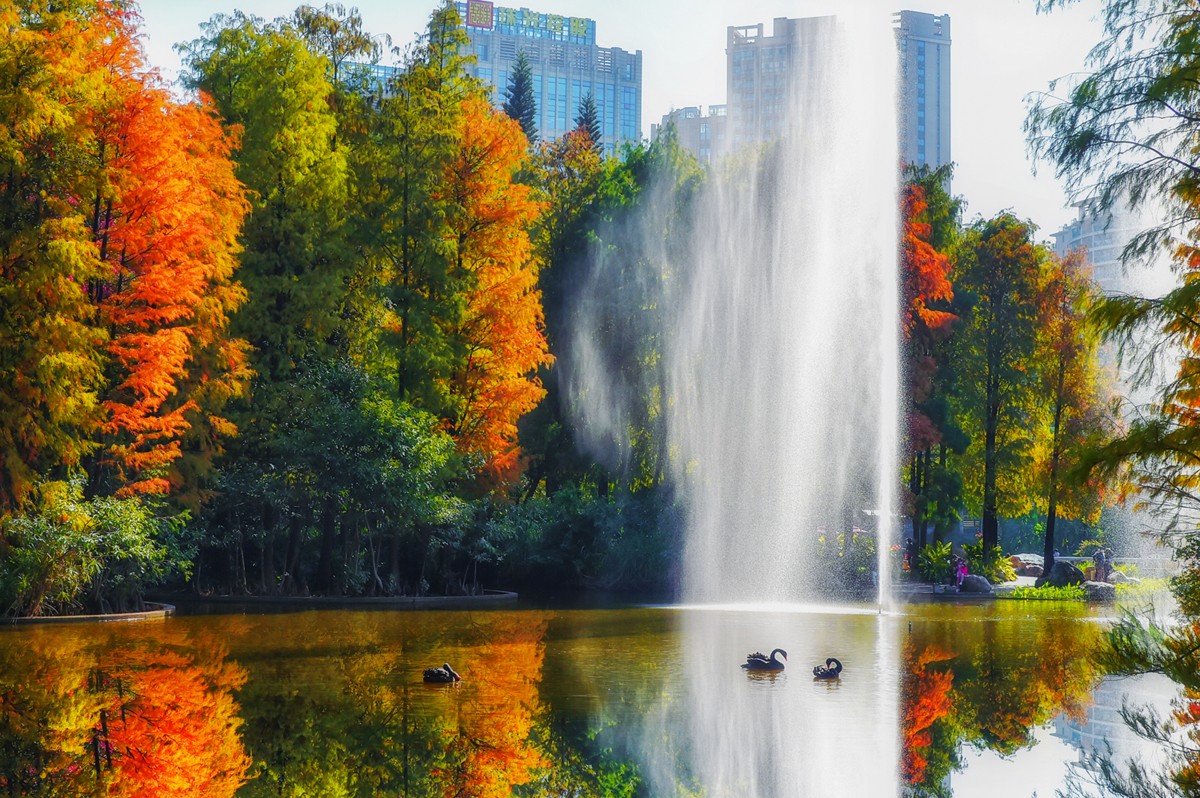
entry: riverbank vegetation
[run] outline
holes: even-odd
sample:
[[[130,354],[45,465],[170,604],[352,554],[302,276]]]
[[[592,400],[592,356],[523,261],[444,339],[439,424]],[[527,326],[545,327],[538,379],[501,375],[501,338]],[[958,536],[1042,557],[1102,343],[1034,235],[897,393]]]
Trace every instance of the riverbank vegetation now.
[[[662,360],[661,300],[673,253],[688,237],[697,195],[722,167],[704,168],[679,147],[669,127],[653,141],[606,154],[583,107],[578,129],[558,140],[532,142],[466,71],[462,31],[452,4],[435,9],[423,38],[393,51],[351,9],[306,7],[272,23],[238,12],[212,17],[193,41],[182,43],[184,93],[172,92],[143,61],[135,6],[98,0],[63,5],[24,0],[3,10],[0,72],[14,78],[1,88],[0,257],[6,275],[0,329],[0,610],[20,615],[132,606],[147,586],[227,593],[349,595],[471,593],[484,587],[661,590],[677,585],[682,513],[672,484]],[[1078,255],[1060,260],[1016,212],[963,222],[963,200],[948,193],[949,169],[903,173],[901,259],[907,413],[903,508],[919,548],[943,540],[963,516],[983,519],[978,569],[997,570],[1000,519],[1037,516],[1049,560],[1062,518],[1095,523],[1117,474],[1075,469],[1089,446],[1118,432],[1096,364],[1097,337],[1084,320],[1098,298]],[[623,430],[616,440],[589,439],[572,387],[573,329],[584,309],[603,335],[603,366],[623,388]],[[867,588],[874,582],[875,531],[865,516],[821,533],[819,572],[833,585]],[[622,279],[599,300],[580,296],[600,267]],[[739,168],[771,169],[770,147],[740,156]],[[650,216],[666,221],[652,242],[629,232]]]

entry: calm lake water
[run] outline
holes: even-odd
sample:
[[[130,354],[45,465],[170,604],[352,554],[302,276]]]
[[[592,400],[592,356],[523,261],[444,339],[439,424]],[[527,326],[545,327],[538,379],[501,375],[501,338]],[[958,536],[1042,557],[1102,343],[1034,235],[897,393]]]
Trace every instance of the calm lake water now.
[[[1107,621],[1081,605],[998,601],[979,604],[920,604],[884,616],[867,607],[516,609],[465,612],[314,611],[279,614],[182,616],[153,622],[53,625],[0,629],[0,794],[172,796],[374,796],[798,796],[823,794],[1004,796],[1053,795],[1082,751],[1100,739],[1126,740],[1116,709],[1125,694],[1165,705],[1170,690],[1152,683],[1102,680],[1088,661]],[[738,667],[748,651],[787,649],[790,667],[778,675],[749,674]],[[465,680],[449,687],[423,684],[423,668],[450,662]],[[836,683],[815,682],[810,669],[828,656],[839,657],[846,668]]]

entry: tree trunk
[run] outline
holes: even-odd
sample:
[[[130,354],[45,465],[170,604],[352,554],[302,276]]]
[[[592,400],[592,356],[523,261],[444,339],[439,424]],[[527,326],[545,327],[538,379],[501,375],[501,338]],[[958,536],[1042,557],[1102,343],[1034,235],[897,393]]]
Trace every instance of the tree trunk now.
[[[998,544],[997,489],[997,457],[996,444],[1000,402],[998,380],[990,374],[987,381],[985,436],[984,483],[982,528],[983,560],[988,564],[992,563],[993,550]]]
[[[265,502],[262,507],[261,520],[263,534],[262,561],[260,565],[261,588],[264,594],[272,595],[276,592],[277,584],[274,561],[274,510],[270,503]]]
[[[1044,559],[1043,569],[1045,574],[1048,574],[1054,563],[1056,508],[1057,510],[1057,475],[1061,454],[1060,436],[1061,420],[1064,407],[1063,394],[1065,382],[1066,359],[1060,356],[1054,418],[1052,433],[1052,452],[1048,490],[1048,504],[1045,534]]]
[[[316,585],[317,590],[325,595],[330,595],[333,585],[333,565],[336,537],[336,511],[335,501],[332,496],[327,496],[323,502],[321,518],[321,533]]]
[[[299,514],[293,514],[289,521],[289,532],[283,587],[286,593],[293,594],[298,591],[300,582],[297,572],[299,564],[302,531],[304,526],[303,520]]]
[[[913,495],[912,530],[912,537],[916,551],[922,549],[926,544],[925,498],[924,493],[925,489],[923,477],[923,462],[922,453],[918,452],[914,455],[910,464],[910,491]]]

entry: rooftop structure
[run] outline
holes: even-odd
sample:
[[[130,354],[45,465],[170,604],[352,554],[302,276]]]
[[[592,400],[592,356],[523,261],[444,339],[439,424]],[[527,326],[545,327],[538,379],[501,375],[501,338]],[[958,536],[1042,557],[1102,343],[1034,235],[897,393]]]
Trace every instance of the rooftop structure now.
[[[652,125],[650,139],[654,140],[669,124],[674,126],[678,142],[682,148],[693,154],[701,163],[710,165],[727,150],[728,120],[726,105],[710,105],[706,114],[700,106],[690,106],[673,110],[664,115],[660,124]]]

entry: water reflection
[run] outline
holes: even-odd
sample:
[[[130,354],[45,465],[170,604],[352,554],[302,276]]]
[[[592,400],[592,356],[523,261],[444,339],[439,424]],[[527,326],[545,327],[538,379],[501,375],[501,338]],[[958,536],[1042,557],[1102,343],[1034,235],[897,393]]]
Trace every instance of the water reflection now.
[[[246,708],[246,745],[256,761],[243,795],[302,795],[509,796],[516,785],[527,784],[546,763],[531,729],[541,709],[539,693],[547,618],[544,613],[425,614],[337,613],[337,628],[330,631],[326,612],[292,616],[301,629],[291,629],[279,637],[280,650],[246,657],[250,680],[240,696]],[[423,668],[449,660],[464,680],[450,685],[426,685],[420,680]],[[253,619],[240,644],[249,646],[258,634],[278,634],[279,617]]]
[[[245,682],[245,670],[227,662],[224,645],[210,634],[191,635],[169,624],[157,626],[154,635],[127,639],[106,629],[40,630],[22,635],[0,635],[0,786],[8,795],[230,796],[244,783],[250,763],[239,738],[238,706],[231,694]]]
[[[931,611],[916,621],[902,648],[902,772],[910,795],[952,795],[950,775],[964,768],[964,747],[1009,757],[1036,744],[1035,732],[1061,713],[1081,718],[1089,705],[1099,674],[1090,656],[1100,642],[1101,626],[1083,617],[1084,610],[1065,605],[1046,613],[1030,614],[1027,607],[1000,603],[989,609],[957,607]],[[966,611],[981,617],[963,616]]]
[[[892,640],[895,620],[867,614],[691,610],[680,612],[679,635],[682,647],[678,688],[667,692],[648,712],[641,735],[639,757],[644,764],[650,794],[754,797],[827,794],[852,788],[858,794],[885,794],[895,788],[895,694]],[[747,673],[739,668],[747,653],[779,647],[789,651],[788,669],[774,675]],[[827,656],[836,656],[847,666],[839,681],[813,681],[812,665],[823,663]],[[865,763],[858,755],[864,749],[874,753]],[[849,756],[859,760],[851,766]]]
[[[997,602],[986,606],[929,605],[896,616],[777,608],[755,611],[648,608],[623,610],[452,612],[310,612],[281,615],[184,617],[161,623],[0,630],[0,794],[24,795],[407,796],[760,796],[852,794],[963,795],[1007,795],[1052,790],[1079,755],[1066,744],[1077,736],[1110,737],[1114,699],[1105,685],[1092,697],[1098,677],[1089,657],[1105,626],[1074,609]],[[787,649],[789,666],[781,673],[748,673],[739,667],[748,651]],[[422,670],[448,660],[465,678],[456,685],[425,685]],[[811,667],[834,655],[846,665],[840,680],[813,681]],[[1017,772],[1032,788],[1013,789]]]

